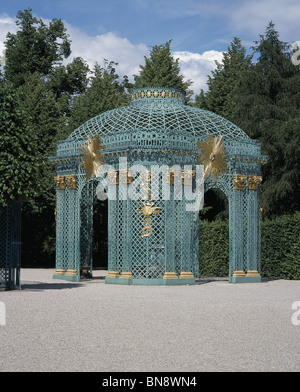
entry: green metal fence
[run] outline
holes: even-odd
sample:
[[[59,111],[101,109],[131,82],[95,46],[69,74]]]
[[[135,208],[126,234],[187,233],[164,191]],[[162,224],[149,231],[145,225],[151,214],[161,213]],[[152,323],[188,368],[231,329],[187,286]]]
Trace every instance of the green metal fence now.
[[[20,274],[21,252],[21,202],[13,202],[11,206],[7,207],[1,207],[0,210],[0,288],[9,289],[20,288]]]

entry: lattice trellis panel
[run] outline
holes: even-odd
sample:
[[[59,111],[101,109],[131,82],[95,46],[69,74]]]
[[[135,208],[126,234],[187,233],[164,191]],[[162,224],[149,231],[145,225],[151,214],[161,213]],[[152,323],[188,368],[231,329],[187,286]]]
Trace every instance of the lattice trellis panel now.
[[[92,270],[93,241],[93,206],[95,195],[95,182],[88,182],[84,187],[81,192],[80,202],[80,267],[90,267]]]
[[[0,208],[0,288],[10,289],[15,288],[20,288],[20,274],[21,252],[21,202],[13,202],[10,207]]]
[[[9,254],[9,250],[10,236],[9,213],[7,208],[1,208],[0,211],[0,287],[6,287],[8,280],[8,268]]]

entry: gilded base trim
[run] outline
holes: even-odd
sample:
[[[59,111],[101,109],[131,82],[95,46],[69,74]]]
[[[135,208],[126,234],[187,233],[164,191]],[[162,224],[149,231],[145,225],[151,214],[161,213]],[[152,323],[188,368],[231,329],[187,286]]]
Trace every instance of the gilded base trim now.
[[[107,275],[105,276],[108,278],[118,278],[119,276],[119,275],[118,271],[109,271]]]
[[[260,275],[257,270],[248,270],[246,276],[249,277],[259,277]]]
[[[232,276],[235,277],[244,277],[245,275],[244,271],[242,270],[235,270]]]
[[[120,276],[120,278],[131,279],[133,278],[132,273],[128,271],[129,272],[122,272]]]
[[[195,278],[192,272],[188,271],[182,271],[179,277],[181,279],[193,279]]]
[[[163,279],[178,279],[178,277],[176,273],[174,272],[165,272],[164,277],[163,275]]]
[[[56,275],[64,275],[65,274],[65,270],[63,269],[56,269],[55,274]]]
[[[77,271],[74,269],[68,269],[65,274],[65,275],[69,276],[73,276],[77,275]]]

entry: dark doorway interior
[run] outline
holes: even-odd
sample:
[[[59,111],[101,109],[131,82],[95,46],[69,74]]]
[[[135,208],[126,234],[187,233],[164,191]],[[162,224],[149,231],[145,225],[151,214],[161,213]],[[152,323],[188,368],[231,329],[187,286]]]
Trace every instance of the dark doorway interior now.
[[[94,206],[93,223],[93,268],[108,268],[108,201],[101,201],[96,198]]]

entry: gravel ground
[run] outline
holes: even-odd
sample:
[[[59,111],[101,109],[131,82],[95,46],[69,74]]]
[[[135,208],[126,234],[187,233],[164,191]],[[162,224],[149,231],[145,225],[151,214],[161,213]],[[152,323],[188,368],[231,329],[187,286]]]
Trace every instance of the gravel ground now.
[[[292,315],[296,312],[292,308],[293,302],[300,301],[300,281],[273,280],[260,283],[229,284],[226,279],[200,279],[195,286],[135,286],[107,285],[103,282],[106,271],[94,271],[94,278],[88,281],[73,283],[52,279],[54,269],[21,269],[22,290],[0,291],[0,305],[5,308],[5,323],[0,324],[0,371],[61,371],[138,372],[267,371],[271,372],[300,371],[300,325],[292,325]],[[300,314],[295,319],[300,320]]]

